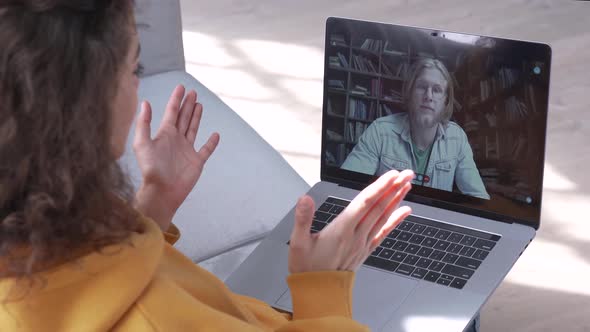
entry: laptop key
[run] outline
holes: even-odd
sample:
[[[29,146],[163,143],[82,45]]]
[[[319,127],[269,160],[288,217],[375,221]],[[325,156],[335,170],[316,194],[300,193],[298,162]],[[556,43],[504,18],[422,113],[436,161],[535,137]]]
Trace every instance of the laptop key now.
[[[371,256],[370,256],[365,262],[364,264],[382,269],[390,271],[395,271],[399,265],[399,263],[393,262],[393,261],[377,257]]]
[[[458,277],[464,279],[468,279],[472,276],[475,271],[457,266],[448,264],[446,265],[445,265],[441,271],[442,273],[452,275],[450,276]]]
[[[433,227],[427,227],[425,231],[421,234],[430,237],[434,237],[438,231],[439,230]]]
[[[479,260],[484,260],[487,256],[490,253],[487,251],[479,249],[474,253],[472,257]]]
[[[401,231],[408,231],[412,228],[414,224],[406,221],[404,221],[398,226],[396,228]]]
[[[407,232],[403,231],[398,235],[397,239],[400,240],[408,242],[411,237],[412,237],[412,233]]]
[[[396,273],[397,272],[404,275],[410,275],[413,271],[415,268],[412,266],[405,264],[400,264],[400,266],[396,269]]]
[[[315,220],[314,220],[312,224],[312,228],[317,230],[320,231],[325,227],[328,225],[326,223]]]
[[[319,208],[318,210],[324,212],[329,212],[330,210],[333,206],[332,204],[327,203],[323,203]]]
[[[426,228],[426,226],[419,224],[414,224],[414,225],[410,230],[410,232],[417,234],[421,234]]]
[[[396,242],[392,248],[392,249],[396,250],[401,251],[405,250],[409,243],[401,241],[396,241]]]
[[[400,263],[404,261],[404,260],[407,256],[407,254],[402,252],[396,251],[390,259],[393,261],[400,262]]]
[[[421,258],[417,261],[416,265],[417,267],[422,268],[427,268],[431,265],[433,261],[429,259],[425,258]]]
[[[437,281],[437,283],[445,286],[449,286],[455,277],[451,277],[453,276],[442,274]]]
[[[392,239],[396,239],[397,237],[401,232],[400,230],[395,229],[393,230],[389,233],[387,237]]]
[[[446,251],[454,254],[458,254],[463,248],[463,246],[459,244],[453,243],[447,248],[447,250]]]
[[[460,257],[455,263],[456,265],[467,268],[475,270],[476,269],[480,266],[481,262],[481,261],[478,260],[465,257]]]
[[[339,206],[340,205],[335,205],[330,209],[330,213],[336,214],[336,215],[341,213],[343,211],[345,207]]]
[[[463,235],[458,233],[452,233],[447,240],[450,242],[455,243],[459,243],[463,237]]]
[[[441,285],[448,286],[450,285],[451,281],[445,279],[439,278],[436,282],[436,283]]]
[[[465,285],[467,281],[467,280],[459,278],[456,278],[451,282],[450,287],[452,287],[458,289],[462,289]]]
[[[334,215],[332,214],[328,220],[325,222],[329,223],[333,221],[337,216],[338,215]]]
[[[472,247],[469,247],[465,246],[459,253],[459,255],[467,257],[470,257],[475,253],[476,249]]]
[[[437,242],[434,247],[435,249],[443,251],[446,251],[450,244],[450,242],[440,240],[440,241]]]
[[[443,230],[439,230],[435,236],[435,238],[439,239],[440,240],[447,240],[451,233],[450,231]]]
[[[409,240],[410,243],[419,244],[420,244],[424,241],[425,237],[424,236],[415,234]]]
[[[422,257],[429,257],[429,256],[434,250],[430,248],[425,247],[421,247],[417,254],[418,255]]]
[[[385,248],[381,247],[377,247],[371,254],[371,256],[376,256]]]
[[[446,280],[451,281],[455,278],[454,277],[450,275],[442,274],[439,279],[443,279]]]
[[[420,246],[415,244],[411,244],[404,250],[406,253],[413,254],[417,254],[420,248]]]
[[[471,246],[476,240],[476,238],[472,236],[467,236],[467,235],[463,237],[463,238],[460,242],[460,244],[467,246]]]
[[[485,250],[489,251],[492,250],[496,243],[492,241],[481,239],[477,239],[475,243],[472,246],[476,248]]]
[[[411,277],[412,277],[420,279],[423,279],[428,272],[428,270],[421,268],[417,268],[412,272]]]
[[[378,255],[379,257],[387,259],[391,258],[394,255],[395,251],[388,249],[383,249]]]
[[[392,248],[393,246],[396,242],[395,240],[389,238],[385,238],[385,240],[379,245],[385,248]]]
[[[323,212],[319,211],[316,211],[314,217],[314,219],[320,221],[324,222],[328,220],[329,219],[331,215],[328,213]]]
[[[420,258],[420,257],[413,255],[409,255],[404,259],[403,263],[410,265],[415,265],[416,263]]]
[[[445,252],[438,250],[434,250],[434,252],[428,257],[434,260],[440,260],[445,256]]]
[[[448,263],[451,264],[455,263],[455,262],[459,257],[460,256],[451,253],[447,253],[443,259],[442,258],[442,262]]]
[[[430,271],[426,274],[426,275],[424,279],[425,280],[432,282],[436,282],[438,278],[439,278],[441,274],[436,272]]]
[[[433,238],[427,237],[422,243],[423,246],[429,247],[433,247],[436,243],[439,240],[437,240]]]
[[[349,201],[340,199],[332,197],[330,197],[325,201],[328,203],[340,205],[346,207],[351,202]]]
[[[437,272],[442,270],[445,264],[440,262],[435,261],[431,263],[431,264],[428,268],[433,271],[437,271]]]

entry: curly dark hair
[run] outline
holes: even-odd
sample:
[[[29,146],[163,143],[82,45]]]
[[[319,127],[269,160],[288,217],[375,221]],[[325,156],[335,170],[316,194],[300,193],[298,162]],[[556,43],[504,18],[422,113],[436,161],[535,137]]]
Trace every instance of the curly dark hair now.
[[[143,228],[136,213],[130,206],[133,196],[132,184],[110,152],[112,103],[118,89],[117,82],[129,50],[134,23],[133,0],[0,0],[0,116],[0,259],[0,277],[25,277],[69,258],[82,248],[97,250],[107,245],[124,241],[133,232],[141,232]]]

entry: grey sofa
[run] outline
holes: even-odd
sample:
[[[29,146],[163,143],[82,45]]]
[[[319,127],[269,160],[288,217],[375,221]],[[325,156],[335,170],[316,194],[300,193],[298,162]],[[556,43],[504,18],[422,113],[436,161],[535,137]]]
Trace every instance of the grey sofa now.
[[[154,134],[159,126],[165,105],[173,88],[178,84],[184,84],[187,89],[195,89],[205,109],[196,143],[199,148],[214,130],[221,134],[220,144],[208,162],[201,178],[172,221],[181,229],[182,236],[175,246],[194,261],[215,274],[223,280],[238,266],[265,236],[293,206],[297,199],[308,190],[309,186],[272,147],[230,108],[196,79],[185,72],[179,0],[141,0],[136,2],[136,17],[142,50],[140,59],[146,70],[140,82],[139,96],[140,100],[150,100],[153,110],[152,130]],[[134,125],[128,139],[127,150],[121,161],[127,168],[136,186],[140,183],[140,173],[131,148],[134,131]]]

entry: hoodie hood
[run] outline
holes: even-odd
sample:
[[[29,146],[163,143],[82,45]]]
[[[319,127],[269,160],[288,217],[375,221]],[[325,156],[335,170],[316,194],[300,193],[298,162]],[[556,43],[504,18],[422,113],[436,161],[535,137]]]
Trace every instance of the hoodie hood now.
[[[75,260],[64,263],[51,269],[34,274],[31,279],[18,281],[14,278],[7,278],[0,280],[0,298],[3,302],[3,310],[0,310],[0,326],[19,331],[103,331],[110,330],[136,301],[150,282],[157,268],[164,249],[164,238],[162,232],[153,220],[142,218],[146,226],[143,234],[133,233],[128,241],[103,248],[100,252],[95,251]],[[64,298],[71,299],[64,302]]]

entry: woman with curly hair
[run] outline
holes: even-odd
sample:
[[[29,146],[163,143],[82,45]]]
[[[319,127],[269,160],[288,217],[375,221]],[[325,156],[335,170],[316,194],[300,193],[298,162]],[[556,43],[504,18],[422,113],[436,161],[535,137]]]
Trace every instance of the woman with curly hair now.
[[[411,187],[412,172],[389,172],[361,193],[340,216],[320,233],[309,234],[315,207],[310,197],[301,197],[296,209],[295,225],[291,238],[288,279],[294,302],[294,314],[279,313],[261,301],[232,293],[219,279],[193,263],[171,246],[180,234],[171,223],[175,212],[198,181],[205,164],[219,142],[219,135],[214,133],[199,150],[194,145],[203,109],[195,93],[179,86],[172,92],[162,123],[155,136],[150,137],[151,107],[144,101],[137,122],[133,146],[143,177],[140,189],[135,193],[117,161],[122,155],[138,102],[139,46],[131,0],[0,0],[0,189],[0,331],[174,331],[197,330],[247,331],[270,330],[293,331],[313,330],[356,331],[366,329],[351,318],[351,292],[355,271],[382,240],[411,210],[397,206]]]

